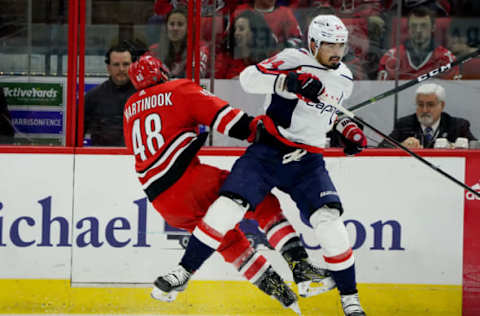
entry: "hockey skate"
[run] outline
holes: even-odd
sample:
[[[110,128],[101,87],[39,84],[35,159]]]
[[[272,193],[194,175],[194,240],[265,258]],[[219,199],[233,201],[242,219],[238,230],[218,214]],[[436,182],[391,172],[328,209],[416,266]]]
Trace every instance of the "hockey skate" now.
[[[285,307],[291,308],[297,314],[302,315],[298,304],[298,300],[295,293],[291,290],[278,273],[274,271],[272,267],[269,267],[263,274],[255,283],[257,287],[268,295],[272,296],[277,300]]]
[[[175,300],[178,294],[186,289],[188,282],[191,276],[191,274],[180,265],[174,269],[174,270],[167,274],[159,277],[155,280],[153,288],[151,292],[151,297],[158,300],[166,302],[171,302]]]
[[[346,295],[341,295],[341,300],[342,306],[345,316],[366,316],[366,314],[361,306],[358,295],[358,293],[354,293],[356,294]]]
[[[317,295],[328,291],[334,289],[336,285],[328,270],[317,267],[311,264],[307,259],[303,259],[299,261],[290,260],[286,259],[292,272],[294,281],[297,285],[299,294],[302,297],[309,297]]]

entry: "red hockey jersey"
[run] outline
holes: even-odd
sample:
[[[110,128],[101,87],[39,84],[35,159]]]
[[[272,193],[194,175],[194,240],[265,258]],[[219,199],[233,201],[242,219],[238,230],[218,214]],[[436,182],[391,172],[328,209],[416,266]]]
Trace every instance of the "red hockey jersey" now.
[[[400,45],[398,49],[392,48],[386,52],[379,62],[379,68],[378,79],[383,80],[390,80],[395,79],[395,73],[397,58],[400,60],[399,77],[400,80],[411,80],[434,69],[452,62],[455,60],[454,55],[447,49],[441,46],[437,46],[418,66],[413,63],[409,52],[404,45]],[[459,73],[458,67],[454,67],[453,69],[443,74],[439,75],[440,78],[445,79],[454,79],[458,77]]]
[[[293,47],[297,47],[301,45],[302,37],[302,32],[293,12],[290,8],[282,6],[276,6],[275,9],[269,12],[262,12],[264,18],[270,28],[277,38],[278,42],[281,43],[287,42]],[[238,6],[234,13],[234,17],[238,16],[241,13],[246,10],[255,10],[251,4],[244,4]]]
[[[135,155],[135,168],[140,182],[150,201],[154,200],[156,196],[165,190],[179,179],[206,139],[207,133],[197,134],[199,124],[207,125],[221,133],[241,139],[246,139],[250,133],[249,126],[252,118],[239,109],[232,108],[227,102],[215,96],[190,80],[178,79],[159,84],[137,92],[126,103],[124,109],[124,134],[126,146]]]
[[[236,59],[232,57],[229,53],[225,52],[226,53],[217,54],[216,58],[215,67],[215,78],[220,79],[231,79],[238,78],[239,74],[248,66],[255,63],[248,63],[243,59]]]
[[[335,15],[336,15],[342,18],[346,17],[350,18],[361,17],[366,17],[374,15],[380,15],[385,8],[383,3],[386,1],[380,0],[311,0],[311,6],[324,7],[332,7],[335,11]],[[301,6],[306,6],[305,0],[301,0]]]

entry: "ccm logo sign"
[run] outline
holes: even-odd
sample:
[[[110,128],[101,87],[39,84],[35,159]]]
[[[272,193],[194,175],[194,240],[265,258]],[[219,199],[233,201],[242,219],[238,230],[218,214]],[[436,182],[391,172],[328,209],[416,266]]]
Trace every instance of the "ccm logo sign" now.
[[[472,193],[471,192],[467,192],[466,195],[466,199],[469,200],[480,200],[480,198],[479,198]],[[480,182],[476,184],[471,188],[478,192],[480,193]]]
[[[449,62],[449,64],[442,66],[439,68],[433,70],[426,74],[424,74],[418,77],[416,81],[421,82],[435,76],[448,70],[451,68],[451,64]]]

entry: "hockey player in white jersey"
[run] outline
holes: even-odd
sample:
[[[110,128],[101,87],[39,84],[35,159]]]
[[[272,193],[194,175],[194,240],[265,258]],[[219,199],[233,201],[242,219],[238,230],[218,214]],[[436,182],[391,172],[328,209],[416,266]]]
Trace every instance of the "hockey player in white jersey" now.
[[[196,253],[195,248],[202,249],[204,254],[218,247],[218,235],[222,236],[239,222],[248,208],[257,206],[274,186],[290,195],[300,211],[300,216],[304,223],[312,228],[324,252],[324,259],[339,290],[344,314],[348,316],[361,316],[366,315],[359,301],[356,285],[354,258],[347,232],[341,217],[343,210],[341,201],[326,169],[322,153],[326,140],[326,133],[334,128],[341,133],[345,144],[344,152],[348,155],[359,153],[366,145],[366,137],[358,126],[347,118],[338,118],[337,106],[352,94],[353,85],[351,72],[341,61],[346,49],[348,31],[340,19],[332,15],[320,15],[313,19],[308,30],[309,49],[286,49],[261,63],[247,67],[240,75],[240,83],[246,92],[266,95],[265,114],[257,118],[259,123],[256,140],[235,163],[229,176],[220,189],[220,196],[210,207],[201,224],[196,227],[192,236],[194,242],[188,247],[184,256]]]
[[[338,111],[335,105],[340,104],[351,95],[353,87],[352,75],[350,71],[341,61],[345,52],[348,36],[348,31],[340,19],[332,15],[320,15],[313,19],[308,30],[308,49],[287,49],[259,64],[247,68],[240,74],[240,82],[245,92],[266,94],[265,106],[266,114],[262,119],[257,142],[249,147],[246,152],[235,164],[230,175],[221,188],[221,193],[239,196],[254,207],[273,186],[289,194],[298,206],[302,220],[313,228],[320,244],[324,251],[324,258],[339,290],[345,315],[350,316],[366,315],[358,299],[355,275],[354,257],[346,229],[341,218],[343,210],[339,197],[325,167],[322,152],[326,142],[326,135],[333,127],[344,136],[345,154],[352,155],[358,153],[366,146],[366,137],[358,126],[347,118],[337,118]],[[204,220],[215,217],[207,215]]]
[[[326,135],[333,127],[342,134],[346,155],[358,154],[366,145],[366,138],[361,129],[348,118],[338,118],[336,104],[340,104],[351,95],[353,87],[352,73],[341,61],[345,53],[348,36],[348,31],[340,19],[332,15],[320,15],[313,19],[308,30],[308,49],[287,49],[259,64],[247,68],[240,74],[240,82],[244,90],[249,93],[266,94],[265,106],[266,114],[262,118],[263,123],[260,127],[256,144],[249,147],[245,155],[236,162],[229,177],[220,190],[225,194],[233,194],[241,197],[251,205],[256,205],[264,194],[274,186],[289,194],[298,206],[302,220],[313,228],[320,244],[324,251],[324,258],[340,292],[342,305],[345,315],[350,316],[366,315],[359,301],[356,285],[354,258],[347,232],[341,217],[343,210],[338,194],[328,174],[321,154],[326,142]]]

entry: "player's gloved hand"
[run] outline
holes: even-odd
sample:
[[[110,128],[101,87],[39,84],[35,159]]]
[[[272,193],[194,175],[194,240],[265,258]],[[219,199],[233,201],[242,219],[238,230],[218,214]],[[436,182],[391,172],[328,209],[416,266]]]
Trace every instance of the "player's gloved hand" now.
[[[246,140],[251,143],[253,143],[256,139],[259,131],[259,127],[264,124],[263,123],[261,119],[262,119],[263,115],[258,115],[260,116],[257,116],[251,121],[249,125],[250,133]]]
[[[336,130],[342,134],[344,143],[344,153],[347,155],[354,155],[361,152],[365,148],[367,144],[367,140],[365,135],[361,129],[359,128],[357,124],[347,117],[344,117],[339,119],[336,126]]]
[[[315,76],[311,74],[307,73],[298,73],[293,71],[289,71],[286,77],[285,84],[286,91],[294,93],[298,95],[298,96],[313,102],[318,103],[320,102],[318,98],[324,91],[324,86],[320,80]]]

